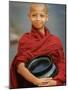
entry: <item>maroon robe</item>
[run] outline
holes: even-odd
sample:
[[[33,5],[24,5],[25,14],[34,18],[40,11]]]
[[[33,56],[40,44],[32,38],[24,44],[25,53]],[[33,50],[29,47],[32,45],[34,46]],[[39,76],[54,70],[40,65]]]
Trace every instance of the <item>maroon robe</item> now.
[[[25,62],[29,61],[38,56],[44,55],[44,56],[48,55],[52,57],[53,59],[53,61],[57,68],[58,72],[58,73],[53,79],[57,81],[57,85],[63,85],[65,82],[65,61],[64,54],[61,42],[58,37],[51,34],[50,33],[46,27],[45,28],[45,35],[42,34],[33,28],[32,28],[31,32],[26,33],[20,38],[18,47],[18,51],[11,65],[10,72],[10,88],[20,88],[27,87],[31,87],[32,84],[24,79],[22,76],[17,73],[17,68],[19,64],[23,62],[23,63],[27,63]]]

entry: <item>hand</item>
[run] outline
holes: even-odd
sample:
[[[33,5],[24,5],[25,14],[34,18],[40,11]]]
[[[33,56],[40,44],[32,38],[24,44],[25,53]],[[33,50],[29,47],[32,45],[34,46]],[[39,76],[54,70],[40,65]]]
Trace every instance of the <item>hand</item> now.
[[[35,85],[40,86],[45,86],[50,82],[48,81],[52,80],[52,78],[40,78],[42,79],[38,79],[35,84]]]
[[[56,81],[52,79],[50,80],[49,80],[47,84],[44,86],[52,86],[57,85],[57,81]]]

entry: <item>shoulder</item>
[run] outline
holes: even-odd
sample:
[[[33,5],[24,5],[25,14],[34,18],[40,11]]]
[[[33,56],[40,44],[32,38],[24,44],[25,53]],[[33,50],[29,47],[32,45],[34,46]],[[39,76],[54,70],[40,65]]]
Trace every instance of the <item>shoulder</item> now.
[[[24,33],[21,37],[20,36],[19,43],[28,42],[31,36],[31,33],[30,32],[26,32],[28,33]]]
[[[58,44],[62,44],[62,42],[59,36],[55,35],[52,34],[51,36],[54,42],[56,42]]]
[[[51,33],[51,37],[58,41],[61,41],[59,37],[59,36],[52,34]]]

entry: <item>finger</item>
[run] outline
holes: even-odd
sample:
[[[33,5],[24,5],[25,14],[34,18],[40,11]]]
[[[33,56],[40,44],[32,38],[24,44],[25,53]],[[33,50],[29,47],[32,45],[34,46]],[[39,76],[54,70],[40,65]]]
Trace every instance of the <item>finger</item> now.
[[[47,82],[43,82],[37,86],[47,86],[45,84],[49,83]]]
[[[38,86],[44,87],[42,86],[50,86],[50,84],[48,83],[46,83]]]
[[[51,76],[50,79],[53,79]]]
[[[52,86],[57,84],[53,82],[49,82],[44,85],[46,86]]]
[[[47,81],[52,80],[52,78],[44,78],[41,80]]]
[[[46,77],[48,78],[43,78],[41,79],[47,80],[51,80],[53,78],[51,77]]]
[[[52,77],[47,77],[47,79],[52,79]]]
[[[50,83],[46,83],[46,84],[43,85],[45,86],[50,86],[51,84]]]

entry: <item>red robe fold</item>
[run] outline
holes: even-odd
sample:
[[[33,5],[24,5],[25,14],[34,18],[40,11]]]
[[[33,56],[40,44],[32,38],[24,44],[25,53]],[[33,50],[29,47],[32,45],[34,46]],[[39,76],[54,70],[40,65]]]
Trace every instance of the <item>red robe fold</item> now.
[[[63,85],[65,82],[65,61],[64,54],[61,42],[58,37],[51,34],[50,33],[46,27],[45,28],[45,35],[42,34],[33,28],[32,28],[31,32],[29,32],[25,34],[20,38],[18,47],[18,51],[11,65],[10,72],[10,88],[18,88],[27,87],[31,87],[31,83],[25,80],[22,76],[17,73],[17,67],[20,63],[24,62],[25,64],[28,60],[29,61],[38,56],[44,55],[44,56],[48,55],[52,57],[53,59],[53,61],[56,66],[58,70],[58,73],[53,79],[57,81],[57,85]]]

